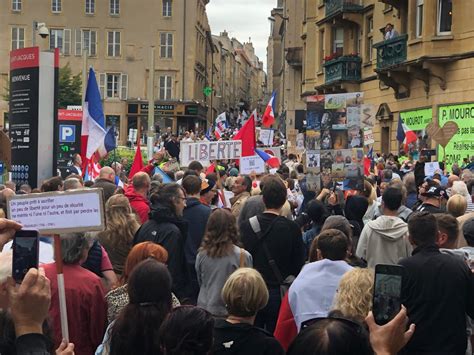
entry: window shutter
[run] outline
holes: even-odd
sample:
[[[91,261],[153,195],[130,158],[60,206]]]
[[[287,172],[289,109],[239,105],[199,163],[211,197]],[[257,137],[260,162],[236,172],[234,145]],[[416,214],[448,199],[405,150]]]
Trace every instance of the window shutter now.
[[[81,37],[82,33],[80,29],[76,29],[75,32],[75,55],[77,56],[81,56],[82,54],[82,39]]]
[[[102,101],[103,100],[105,99],[105,95],[106,77],[106,73],[100,73],[99,76],[99,89]]]
[[[120,99],[123,100],[127,100],[128,96],[128,75],[126,74],[121,74],[121,94]]]
[[[90,33],[90,56],[95,56],[97,55],[96,50],[97,52],[97,31],[91,30]]]
[[[64,34],[63,51],[63,55],[70,55],[71,49],[71,30],[69,29],[64,29]]]

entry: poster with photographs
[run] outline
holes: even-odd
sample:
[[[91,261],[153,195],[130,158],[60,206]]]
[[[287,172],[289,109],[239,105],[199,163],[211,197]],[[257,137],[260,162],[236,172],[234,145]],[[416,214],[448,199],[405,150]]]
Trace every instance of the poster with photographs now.
[[[307,171],[310,171],[315,173],[319,173],[320,171],[320,151],[309,151],[309,149],[306,153],[306,165]]]
[[[308,191],[313,191],[317,192],[320,191],[321,187],[321,179],[320,174],[317,174],[312,172],[308,172],[306,175],[306,186]]]
[[[309,150],[316,150],[320,149],[320,145],[321,133],[320,131],[312,130],[307,130],[306,133],[306,149]]]
[[[375,123],[375,114],[373,105],[363,105],[363,93],[355,93],[324,95],[324,104],[320,97],[308,103],[306,141],[306,166],[308,170],[314,169],[317,161],[319,166],[318,175],[320,179],[321,187],[332,188],[338,188],[346,190],[358,190],[363,189],[363,164],[364,128],[372,128]],[[365,117],[365,123],[362,122]]]

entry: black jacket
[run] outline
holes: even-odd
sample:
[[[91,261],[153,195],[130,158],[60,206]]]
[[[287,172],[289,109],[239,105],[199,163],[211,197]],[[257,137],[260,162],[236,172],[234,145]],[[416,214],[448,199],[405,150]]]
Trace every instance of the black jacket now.
[[[466,314],[472,318],[474,314],[474,277],[469,268],[461,259],[455,256],[441,253],[435,244],[415,248],[411,257],[400,260],[399,264],[405,267],[405,274],[402,287],[402,302],[407,308],[410,323],[416,324],[416,330],[412,338],[401,353],[406,354],[465,354],[467,344],[466,323]]]
[[[264,239],[271,255],[278,267],[283,279],[290,275],[297,276],[305,261],[305,250],[300,229],[295,223],[281,216],[269,213],[263,213],[258,215],[258,219],[263,234],[273,221],[277,219],[273,225],[269,234]],[[261,244],[263,241],[259,240],[253,231],[248,219],[241,224],[241,230],[242,242],[246,250],[252,254],[254,268],[260,272],[268,286],[275,288],[280,285],[273,273]]]
[[[261,354],[276,355],[284,354],[284,350],[276,339],[269,333],[264,330],[246,323],[233,324],[221,319],[216,319],[214,330],[214,337],[213,354],[217,355],[224,354],[248,354],[257,355]]]
[[[196,198],[188,198],[186,202],[186,207],[183,212],[183,218],[188,224],[188,232],[185,244],[185,257],[188,264],[192,264],[193,269],[195,262],[198,248],[200,247],[205,231],[208,219],[211,213],[211,208],[203,204]]]
[[[151,241],[161,245],[168,251],[168,260],[167,265],[173,280],[173,284],[172,291],[179,299],[183,299],[186,295],[187,274],[184,253],[184,249],[185,239],[187,235],[187,224],[183,219],[176,216],[167,206],[158,203],[151,207],[150,219],[142,225],[135,235],[134,240],[134,245],[147,241]]]

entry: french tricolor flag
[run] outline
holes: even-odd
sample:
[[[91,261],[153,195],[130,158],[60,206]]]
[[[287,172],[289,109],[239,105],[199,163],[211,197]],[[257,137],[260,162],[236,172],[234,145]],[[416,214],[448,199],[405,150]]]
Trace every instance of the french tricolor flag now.
[[[416,142],[417,138],[416,133],[408,128],[401,118],[399,118],[398,123],[397,132],[397,136],[396,136],[398,141],[404,144],[404,149],[406,153],[408,150],[408,145],[411,143]]]
[[[224,133],[224,132],[227,127],[227,121],[226,114],[227,113],[223,112],[216,118],[215,127],[214,133],[217,139],[219,140]]]
[[[102,105],[99,88],[98,87],[94,70],[90,68],[84,104],[83,105],[83,113],[81,139],[81,155],[88,160],[90,160],[96,150],[101,158],[116,147],[115,136],[114,130],[111,127],[107,132],[105,129],[105,118]]]
[[[275,103],[276,91],[274,91],[263,115],[262,120],[262,125],[265,127],[269,127],[274,123],[275,119],[274,109]]]
[[[269,167],[274,168],[279,168],[281,164],[280,165],[280,160],[276,157],[272,155],[271,155],[264,151],[259,149],[255,149],[255,151],[264,161]]]
[[[326,317],[331,309],[340,280],[344,274],[352,269],[344,260],[335,260],[324,259],[305,265],[291,286],[281,303],[279,314],[274,334],[275,337],[286,351],[301,329],[302,323],[315,318]]]

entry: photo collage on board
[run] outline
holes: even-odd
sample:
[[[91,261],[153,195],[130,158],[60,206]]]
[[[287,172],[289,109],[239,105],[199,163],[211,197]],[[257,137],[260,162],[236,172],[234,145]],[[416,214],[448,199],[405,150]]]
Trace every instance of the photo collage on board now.
[[[358,190],[363,189],[363,181],[364,137],[367,128],[371,130],[375,122],[373,120],[375,114],[370,106],[363,105],[363,93],[355,93],[312,96],[307,103],[306,138],[305,142],[306,150],[306,169],[310,176],[309,180],[318,182],[308,183],[308,188],[312,187],[316,190],[323,187],[332,189],[337,188],[345,190]],[[369,120],[364,112],[370,115]]]

